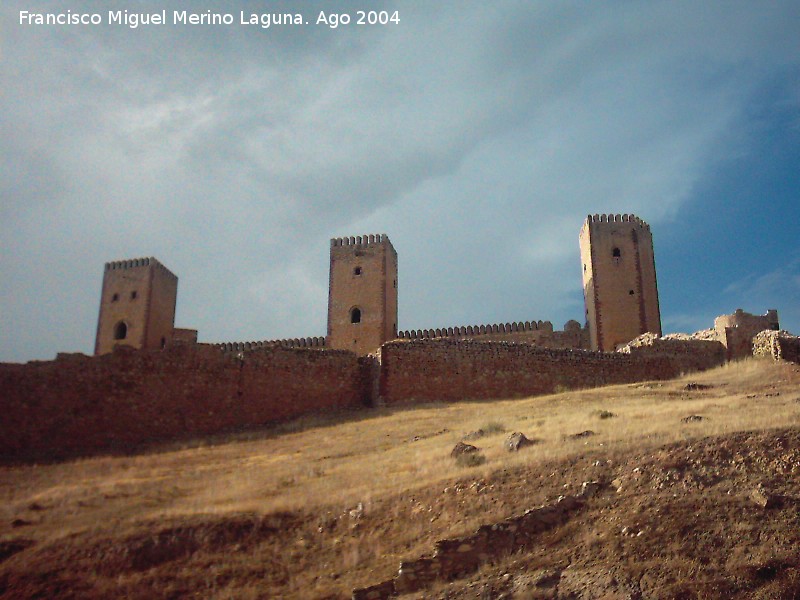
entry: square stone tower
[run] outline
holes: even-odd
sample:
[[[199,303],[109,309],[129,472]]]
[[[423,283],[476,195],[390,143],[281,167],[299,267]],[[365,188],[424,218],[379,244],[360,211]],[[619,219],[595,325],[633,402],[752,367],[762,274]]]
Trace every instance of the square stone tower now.
[[[385,342],[397,338],[397,314],[398,308],[397,279],[397,253],[385,234],[331,239],[328,312],[327,347],[349,350],[362,356],[375,351]]]
[[[581,254],[586,317],[589,328],[592,349],[613,352],[618,345],[626,343],[647,331],[662,335],[652,237],[649,225],[634,215],[589,215],[583,225],[579,237]]]
[[[172,342],[177,294],[178,278],[157,260],[151,257],[105,263],[95,348],[95,355],[109,353],[118,345],[126,345],[141,349],[160,349]]]

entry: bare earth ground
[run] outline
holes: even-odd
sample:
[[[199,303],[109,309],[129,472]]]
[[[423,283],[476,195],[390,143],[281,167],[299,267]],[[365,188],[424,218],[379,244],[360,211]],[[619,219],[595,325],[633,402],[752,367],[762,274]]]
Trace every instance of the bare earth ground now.
[[[608,485],[565,524],[545,533],[532,551],[499,558],[468,578],[438,585],[410,598],[800,598],[800,368],[792,364],[748,361],[673,381],[615,386],[523,400],[432,405],[404,410],[383,409],[300,421],[267,431],[158,449],[134,456],[97,458],[57,464],[0,467],[0,594],[5,598],[348,598],[352,589],[379,582],[395,575],[400,561],[431,553],[436,540],[472,533],[479,525],[499,521],[578,490],[583,481],[599,480]],[[458,467],[448,454],[464,434],[480,429],[488,433],[472,441],[488,459],[481,467]],[[540,443],[510,455],[502,447],[511,431],[520,431]],[[783,498],[776,508],[759,507],[749,496],[758,484]],[[589,430],[595,435],[568,437]]]

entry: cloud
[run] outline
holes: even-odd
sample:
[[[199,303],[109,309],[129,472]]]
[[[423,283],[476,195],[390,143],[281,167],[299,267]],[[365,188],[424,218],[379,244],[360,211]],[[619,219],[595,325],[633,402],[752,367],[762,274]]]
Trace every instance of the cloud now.
[[[778,308],[781,327],[795,333],[800,333],[800,256],[795,256],[784,265],[765,273],[752,273],[727,285],[722,293],[745,310],[761,314],[769,308]]]
[[[13,83],[0,98],[0,194],[3,198],[0,243],[13,250],[0,264],[3,312],[15,318],[3,336],[8,357],[39,356],[91,346],[102,261],[155,254],[181,278],[178,322],[199,328],[201,339],[239,339],[324,334],[328,237],[368,232],[387,232],[400,253],[401,328],[537,318],[562,322],[582,315],[577,233],[585,213],[637,212],[653,224],[675,218],[697,184],[718,162],[747,152],[746,121],[750,104],[764,86],[798,67],[797,8],[791,1],[754,12],[750,3],[728,3],[724,10],[694,3],[602,4],[463,2],[456,8],[405,1],[375,5],[401,11],[401,26],[383,28],[138,27],[38,28],[17,26],[16,10],[30,8],[19,1],[3,4],[0,77]],[[58,290],[64,312],[75,315],[78,323],[62,328],[49,321],[51,305],[38,301],[42,289]],[[263,2],[216,2],[214,10],[264,12]],[[103,12],[118,5],[77,1],[71,9]],[[329,2],[302,3],[306,16],[331,7]],[[176,9],[182,2],[140,2],[140,6]],[[270,11],[296,10],[298,2],[270,3]],[[42,3],[36,10],[64,10],[59,2]],[[355,10],[358,4],[337,1],[340,10]]]

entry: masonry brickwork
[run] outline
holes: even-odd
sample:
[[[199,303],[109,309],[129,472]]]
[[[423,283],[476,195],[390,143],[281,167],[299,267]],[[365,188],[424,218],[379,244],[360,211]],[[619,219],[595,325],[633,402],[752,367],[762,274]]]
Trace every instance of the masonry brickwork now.
[[[308,350],[267,347],[238,356],[226,355],[211,346],[175,346],[162,351],[135,350],[124,346],[109,354],[93,357],[76,354],[59,355],[58,360],[23,364],[0,364],[0,456],[7,458],[55,458],[117,450],[126,451],[150,442],[205,435],[253,427],[317,411],[365,405],[370,365],[351,352],[331,350]]]
[[[579,235],[583,277],[586,317],[589,328],[591,348],[595,350],[610,351],[644,333],[649,332],[662,335],[652,236],[649,225],[634,215],[589,215],[585,221]]]

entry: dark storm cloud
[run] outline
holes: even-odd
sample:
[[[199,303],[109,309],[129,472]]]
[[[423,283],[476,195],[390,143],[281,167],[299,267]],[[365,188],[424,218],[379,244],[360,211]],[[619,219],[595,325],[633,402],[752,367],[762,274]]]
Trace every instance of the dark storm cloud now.
[[[328,236],[388,232],[401,257],[401,327],[546,317],[560,323],[582,315],[576,245],[580,219],[588,212],[637,212],[649,220],[670,219],[690,197],[693,186],[715,162],[746,149],[746,133],[739,133],[754,93],[772,78],[788,78],[799,56],[792,2],[755,11],[746,3],[727,3],[724,9],[685,3],[432,3],[388,1],[370,6],[400,11],[402,25],[386,28],[260,27],[19,27],[18,10],[65,11],[65,3],[5,3],[0,10],[3,94],[0,102],[2,225],[2,279],[5,358],[52,355],[58,349],[90,349],[103,261],[155,254],[181,277],[178,325],[200,327],[202,340],[324,334]],[[353,11],[358,3],[338,2],[216,2],[217,13],[301,11],[312,20],[320,10]],[[71,11],[192,10],[185,2],[73,2]],[[43,300],[43,289],[57,291],[58,301]],[[50,311],[75,315],[66,324]]]

